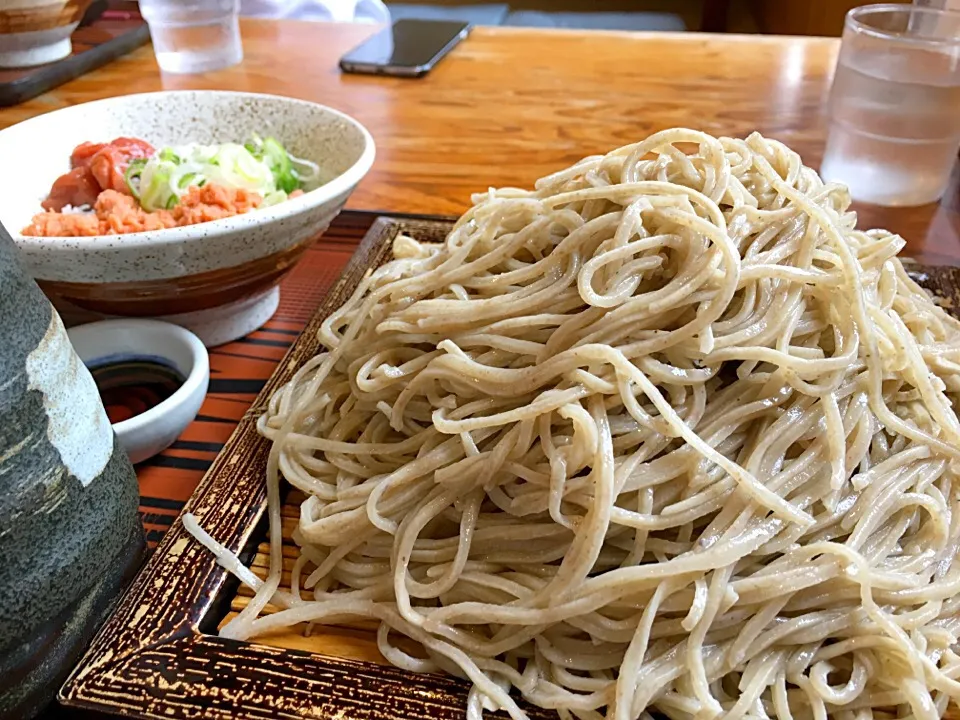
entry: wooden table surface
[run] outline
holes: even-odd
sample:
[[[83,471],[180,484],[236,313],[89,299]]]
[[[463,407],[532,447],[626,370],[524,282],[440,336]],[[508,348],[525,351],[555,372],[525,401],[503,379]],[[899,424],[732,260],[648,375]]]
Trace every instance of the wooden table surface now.
[[[149,46],[24,105],[0,111],[0,127],[64,106],[115,95],[164,89],[212,88],[278,93],[324,103],[355,116],[370,129],[377,142],[376,166],[348,203],[351,208],[400,212],[458,214],[470,205],[470,193],[501,185],[528,186],[535,180],[588,154],[603,152],[670,126],[689,126],[715,134],[742,135],[755,130],[789,143],[810,165],[819,166],[824,142],[823,110],[839,43],[835,39],[697,34],[586,32],[480,27],[425,79],[415,80],[340,74],[338,58],[374,31],[373,27],[290,22],[246,21],[243,26],[245,61],[236,67],[202,76],[161,76]],[[887,227],[908,239],[908,252],[931,263],[960,263],[960,170],[943,202],[909,210],[859,206],[861,225]]]

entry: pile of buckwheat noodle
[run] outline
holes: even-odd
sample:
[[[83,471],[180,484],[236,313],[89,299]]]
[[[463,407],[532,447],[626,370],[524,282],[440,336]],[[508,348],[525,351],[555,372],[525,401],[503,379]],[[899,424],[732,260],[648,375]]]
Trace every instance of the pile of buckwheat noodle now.
[[[786,146],[754,134],[742,141],[676,128],[541,179],[534,190],[502,189],[481,194],[441,245],[396,239],[393,260],[367,276],[348,302],[323,324],[321,352],[272,398],[258,428],[273,441],[268,478],[272,570],[263,583],[188,517],[186,526],[258,593],[221,634],[244,640],[300,623],[379,622],[378,645],[389,662],[414,671],[446,671],[470,679],[469,718],[495,708],[524,719],[520,698],[567,718],[803,718],[940,717],[960,692],[960,566],[958,562],[960,426],[952,405],[960,388],[960,326],[909,279],[896,255],[904,241],[884,230],[857,231],[845,187],[825,183]],[[290,588],[281,589],[280,476],[307,494],[294,538],[302,549]]]

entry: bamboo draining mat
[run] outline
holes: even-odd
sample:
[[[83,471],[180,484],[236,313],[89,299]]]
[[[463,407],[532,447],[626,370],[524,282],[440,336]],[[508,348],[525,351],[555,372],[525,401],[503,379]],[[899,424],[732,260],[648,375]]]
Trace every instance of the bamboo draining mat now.
[[[336,658],[387,664],[376,645],[376,623],[369,622],[345,627],[301,624],[271,635],[259,636],[256,642],[273,647],[312,652]],[[280,587],[290,588],[291,570],[300,551],[291,537],[300,516],[300,506],[305,498],[302,492],[285,486],[288,490],[281,512],[284,542],[283,551],[283,574]],[[401,230],[401,222],[390,218],[384,218],[369,234],[375,238],[376,247],[392,246],[392,240]],[[418,240],[440,242],[446,235],[453,222],[429,222],[419,224],[417,232],[411,232]],[[245,607],[254,593],[242,585],[232,598],[228,614],[217,623],[220,629]],[[259,543],[251,563],[252,570],[262,579],[266,577],[269,566],[269,543]],[[402,639],[391,639],[416,656],[421,652],[414,643],[407,643]],[[315,566],[309,564],[302,570],[301,581],[307,577]],[[276,608],[269,605],[264,609],[265,613],[275,612]],[[385,260],[390,253],[381,253],[380,257]],[[250,412],[258,415],[257,409],[253,408]]]
[[[376,626],[372,624],[345,627],[315,626],[308,628],[306,624],[299,624],[284,632],[258,637],[256,642],[275,647],[319,653],[333,657],[387,664],[377,648],[375,634]],[[290,588],[291,569],[299,553],[299,549],[290,538],[300,516],[300,504],[306,498],[299,490],[291,490],[282,508],[284,547],[283,545],[283,574],[280,587]],[[217,624],[220,629],[238,614],[248,603],[254,593],[242,585],[231,601],[230,612]],[[260,543],[250,567],[262,579],[266,578],[269,562],[269,543]],[[305,579],[314,566],[308,565],[300,577]],[[263,614],[269,614],[276,610],[269,604]],[[308,591],[303,591],[304,596],[309,597]]]

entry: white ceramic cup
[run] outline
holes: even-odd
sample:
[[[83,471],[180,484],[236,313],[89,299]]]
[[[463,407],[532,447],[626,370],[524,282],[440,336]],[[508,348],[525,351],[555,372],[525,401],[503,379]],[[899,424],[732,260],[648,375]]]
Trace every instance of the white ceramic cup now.
[[[102,321],[74,327],[67,331],[75,350],[86,366],[95,367],[119,361],[148,360],[170,366],[185,379],[180,388],[162,402],[140,414],[113,424],[113,428],[121,445],[134,463],[139,463],[161,452],[171,445],[196,416],[206,395],[209,381],[209,359],[205,346],[195,334],[179,326],[149,319],[120,319]]]

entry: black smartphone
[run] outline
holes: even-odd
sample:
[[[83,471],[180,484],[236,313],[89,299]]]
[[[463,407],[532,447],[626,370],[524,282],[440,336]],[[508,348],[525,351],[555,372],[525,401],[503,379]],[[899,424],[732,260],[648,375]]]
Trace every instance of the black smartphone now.
[[[356,47],[341,58],[340,67],[344,72],[374,74],[383,74],[404,77],[420,77],[426,74],[468,34],[470,27],[468,23],[445,21],[410,19],[401,19]]]

